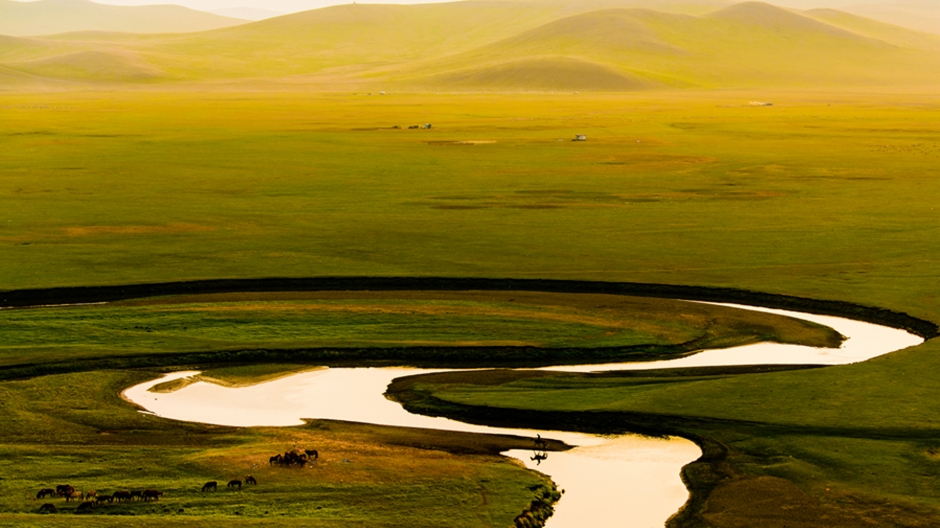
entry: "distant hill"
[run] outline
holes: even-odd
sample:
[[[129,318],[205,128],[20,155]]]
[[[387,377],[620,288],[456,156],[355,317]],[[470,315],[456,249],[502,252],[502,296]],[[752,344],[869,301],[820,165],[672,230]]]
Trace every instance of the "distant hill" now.
[[[77,31],[117,31],[135,33],[174,33],[202,31],[227,27],[243,23],[245,21],[171,5],[163,5],[128,7],[99,4],[86,0],[44,0],[33,2],[18,2],[10,0],[0,0],[0,35],[21,36],[49,35]]]
[[[271,10],[248,7],[236,7],[232,8],[218,9],[210,12],[221,16],[245,20],[256,21],[284,15],[285,13]]]
[[[819,21],[839,27],[869,37],[886,41],[898,46],[915,49],[935,49],[940,50],[940,35],[913,31],[903,27],[832,9],[816,9],[803,12],[803,14]]]
[[[519,84],[504,72],[512,62],[540,57],[543,62],[563,57],[622,75],[636,88],[651,87],[814,86],[940,83],[940,53],[933,39],[907,30],[845,15],[837,26],[823,20],[836,12],[817,13],[818,19],[757,2],[748,2],[696,17],[639,9],[606,10],[567,17],[471,51],[413,67],[410,82],[419,85],[462,86],[470,89],[469,79],[487,79],[479,84],[480,90],[497,88],[496,78],[506,78],[505,90]],[[592,85],[590,76],[583,76],[580,89],[603,89]],[[543,89],[553,89],[546,78]]]
[[[774,0],[774,4],[797,9],[835,9],[845,12],[918,31],[931,33],[940,34],[940,3],[936,0]]]
[[[940,34],[940,2],[933,0],[893,0],[878,2],[864,2],[860,5],[846,7],[844,10],[850,13],[866,17],[874,18],[880,21],[935,34]]]
[[[533,4],[555,9],[559,18],[572,15],[611,9],[650,9],[666,13],[696,15],[703,14],[736,4],[739,0],[507,0],[512,2]]]
[[[590,91],[624,91],[663,88],[824,87],[828,86],[940,85],[940,38],[834,10],[793,11],[758,2],[746,2],[699,13],[708,2],[674,3],[671,13],[642,8],[608,7],[642,4],[642,0],[478,0],[440,4],[410,5],[340,5],[212,31],[172,35],[133,35],[113,33],[77,33],[40,38],[0,38],[0,63],[7,77],[21,84],[31,79],[88,83],[271,83],[314,86],[319,90]]]
[[[572,91],[585,90],[611,92],[622,91],[632,91],[651,88],[655,85],[646,79],[629,75],[610,66],[594,62],[563,56],[539,56],[523,58],[471,68],[427,79],[426,84],[454,89],[509,91]]]
[[[18,67],[33,74],[48,78],[121,82],[145,81],[161,77],[165,73],[150,64],[138,54],[128,51],[97,51],[82,51],[27,61],[19,62]]]

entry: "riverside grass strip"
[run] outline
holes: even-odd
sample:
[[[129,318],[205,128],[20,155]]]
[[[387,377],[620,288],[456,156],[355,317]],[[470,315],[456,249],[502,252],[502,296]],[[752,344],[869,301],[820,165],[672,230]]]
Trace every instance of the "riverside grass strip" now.
[[[233,279],[112,286],[77,287],[6,291],[0,293],[0,306],[14,307],[109,302],[158,296],[256,292],[347,291],[532,291],[563,293],[593,293],[746,304],[852,318],[907,330],[928,339],[940,335],[937,324],[894,311],[839,301],[828,301],[726,288],[655,284],[539,279],[436,278],[432,277],[316,277],[306,278]]]
[[[500,450],[528,448],[532,439],[387,427],[330,421],[314,421],[304,426],[283,428],[236,428],[172,421],[141,413],[119,397],[120,390],[158,375],[155,371],[132,371],[103,371],[54,375],[0,383],[2,442],[0,446],[4,476],[0,484],[0,523],[21,526],[145,526],[292,525],[331,526],[356,525],[382,527],[402,523],[413,526],[506,526],[530,503],[534,489],[552,486],[548,479],[499,457]],[[72,515],[77,505],[58,498],[35,501],[37,490],[67,483],[81,490],[110,494],[118,490],[157,489],[167,494],[158,501],[105,504],[88,516]],[[321,460],[303,471],[268,466],[268,457],[296,445],[319,449]],[[236,492],[224,489],[225,482],[251,474],[259,484]],[[205,481],[221,481],[224,488],[215,493],[200,492]],[[55,503],[60,515],[38,515],[42,503]]]
[[[445,366],[526,366],[659,359],[684,356],[706,348],[723,348],[764,341],[831,347],[839,346],[843,337],[822,326],[776,315],[698,303],[622,295],[554,293],[508,289],[480,282],[481,287],[498,288],[485,291],[402,291],[393,281],[389,290],[366,279],[357,291],[265,292],[152,297],[105,304],[12,309],[0,312],[6,338],[0,346],[0,366],[10,372],[40,368],[59,373],[63,368],[126,367],[136,364],[153,366],[175,362],[294,361],[332,365],[365,362],[376,364],[415,364]]]

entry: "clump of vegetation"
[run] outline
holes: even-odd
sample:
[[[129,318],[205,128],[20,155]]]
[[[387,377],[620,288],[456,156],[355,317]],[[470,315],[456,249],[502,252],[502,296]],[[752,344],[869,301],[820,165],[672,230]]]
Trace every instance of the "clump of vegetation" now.
[[[550,486],[541,484],[528,488],[535,492],[536,496],[525,510],[514,519],[514,528],[542,528],[550,517],[554,514],[554,504],[561,499],[563,491],[559,492],[553,482]]]

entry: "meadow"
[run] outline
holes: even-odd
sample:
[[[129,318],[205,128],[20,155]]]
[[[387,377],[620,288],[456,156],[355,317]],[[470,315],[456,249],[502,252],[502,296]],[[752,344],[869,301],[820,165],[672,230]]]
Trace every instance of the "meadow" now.
[[[299,292],[291,293],[199,295],[150,298],[97,305],[3,310],[0,315],[5,337],[0,349],[0,368],[69,361],[76,363],[110,357],[172,356],[183,353],[206,352],[201,360],[229,361],[226,351],[279,350],[308,361],[377,360],[407,362],[418,361],[460,365],[462,361],[494,366],[503,363],[525,364],[581,361],[590,349],[598,360],[678,357],[706,348],[728,347],[768,341],[838,348],[843,337],[827,327],[774,315],[678,301],[599,295],[572,295],[518,292]],[[533,357],[532,348],[542,349],[538,360]]]
[[[642,92],[630,94],[388,95],[255,92],[203,87],[198,90],[133,91],[0,95],[0,174],[0,289],[118,284],[211,278],[300,277],[333,275],[570,278],[726,287],[860,303],[940,322],[937,189],[940,154],[940,101],[931,90]],[[756,494],[791,500],[787,505],[853,525],[930,526],[938,519],[937,423],[935,342],[859,365],[772,373],[693,373],[653,384],[634,377],[554,375],[482,386],[472,377],[422,389],[445,412],[530,419],[624,428],[645,416],[669,430],[712,440],[727,448],[730,477],[703,507],[701,518],[718,527],[778,522],[747,507]],[[126,444],[155,455],[154,470],[183,467],[195,453],[215,453],[229,435],[248,435],[231,444],[251,453],[284,450],[282,435],[306,435],[309,430],[257,432],[172,424],[136,414],[116,398],[117,390],[146,374],[113,370],[100,375],[78,373],[3,382],[5,461],[26,481],[1,481],[6,489],[32,490],[37,462],[24,456],[54,443],[61,456],[48,475],[72,472],[79,454]],[[506,503],[487,503],[495,518],[454,517],[473,525],[506,525],[525,505],[538,476],[483,457],[471,471],[498,471]],[[185,489],[224,464],[175,475]],[[5,506],[0,521],[22,522],[23,501]],[[181,430],[176,450],[150,449],[152,442]],[[687,473],[707,484],[711,474],[697,465]],[[369,509],[359,520],[381,526],[381,514]],[[116,480],[136,482],[115,463]],[[394,504],[417,504],[424,500],[407,495]],[[750,100],[773,101],[774,107],[751,107]],[[32,311],[0,312],[6,321]],[[433,123],[431,130],[408,130],[415,123]],[[435,523],[415,512],[415,525]],[[196,440],[213,444],[191,452]],[[581,132],[588,142],[570,141]]]
[[[928,94],[742,93],[582,96],[370,96],[362,95],[132,93],[19,95],[2,97],[5,148],[0,156],[2,218],[0,238],[6,245],[0,286],[7,289],[246,276],[393,275],[570,277],[744,287],[762,291],[859,301],[927,316],[936,304],[927,291],[910,297],[911,286],[936,270],[929,242],[938,213],[930,199],[938,155],[935,99]],[[775,108],[751,108],[746,103],[758,97],[776,102]],[[434,123],[428,131],[389,129],[424,122]],[[589,135],[586,143],[570,142],[576,132]]]
[[[373,526],[391,526],[402,523],[417,526],[507,526],[542,489],[552,489],[551,481],[497,456],[505,448],[528,447],[529,440],[481,435],[465,435],[322,421],[295,428],[229,428],[174,422],[139,413],[117,395],[127,386],[152,377],[154,373],[113,371],[44,377],[3,383],[4,417],[3,469],[5,476],[0,486],[0,523],[30,526],[128,526],[217,526],[219,522],[249,526],[310,522],[320,526],[347,526],[351,523]],[[109,495],[119,490],[158,489],[166,494],[159,502],[105,504],[80,521],[71,513],[75,508],[61,499],[35,500],[37,490],[67,483],[84,492],[95,490]],[[322,459],[304,469],[269,467],[268,458],[298,445],[319,450]],[[250,473],[259,484],[232,491],[224,486],[231,479],[242,479]],[[54,503],[64,514],[39,516],[34,513],[43,502]],[[221,482],[217,493],[199,491],[208,480]]]

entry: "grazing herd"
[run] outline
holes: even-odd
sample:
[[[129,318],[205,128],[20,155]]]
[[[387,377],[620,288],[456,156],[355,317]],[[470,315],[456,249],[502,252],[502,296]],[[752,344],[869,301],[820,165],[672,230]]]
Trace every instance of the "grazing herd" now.
[[[218,481],[209,481],[203,485],[201,492],[213,491],[213,492],[218,490]],[[243,483],[241,479],[233,479],[228,482],[227,488],[241,490]],[[244,477],[244,484],[247,485],[257,485],[257,480],[251,474]]]
[[[75,501],[82,502],[86,501],[90,502],[103,503],[123,502],[136,500],[145,501],[154,501],[165,495],[163,492],[152,489],[142,491],[138,490],[130,491],[125,490],[121,491],[117,491],[112,495],[99,494],[95,489],[87,492],[77,491],[72,485],[58,485],[55,490],[48,488],[41,489],[36,495],[36,499],[43,499],[49,497],[64,497],[67,502]]]
[[[164,492],[153,489],[141,490],[125,490],[117,491],[110,495],[100,494],[95,490],[84,492],[76,490],[74,486],[65,484],[59,485],[54,489],[48,488],[40,489],[36,495],[36,500],[57,497],[63,497],[67,503],[72,502],[79,503],[75,513],[91,513],[97,505],[135,501],[157,501],[164,496]],[[45,503],[39,509],[39,513],[57,513],[58,509],[52,503]]]
[[[79,503],[74,513],[91,513],[97,505],[118,503],[159,501],[164,496],[164,492],[153,489],[141,490],[121,490],[109,495],[100,493],[95,490],[83,492],[68,484],[58,485],[55,489],[49,488],[40,489],[35,496],[36,500],[59,497],[64,498],[67,503],[75,502]],[[270,457],[269,461],[271,466],[290,467],[298,467],[303,468],[308,462],[315,462],[320,458],[317,450],[295,449]],[[243,485],[254,486],[258,484],[257,479],[251,475],[247,475],[242,479],[233,479],[228,482],[226,487],[231,490],[241,490]],[[44,503],[39,509],[39,513],[59,513],[58,507],[51,503]],[[208,481],[202,487],[201,492],[218,491],[218,481]]]
[[[309,462],[319,460],[319,454],[317,450],[300,449],[296,449],[275,455],[269,458],[269,465],[273,466],[290,467],[296,467],[303,468]]]

